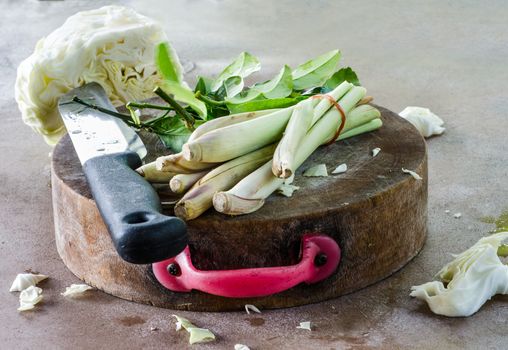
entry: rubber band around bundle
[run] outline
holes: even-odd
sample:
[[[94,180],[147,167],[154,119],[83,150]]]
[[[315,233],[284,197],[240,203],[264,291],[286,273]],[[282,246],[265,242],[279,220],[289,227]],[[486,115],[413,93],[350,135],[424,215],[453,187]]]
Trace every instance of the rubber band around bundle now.
[[[334,143],[340,135],[345,125],[346,121],[346,116],[345,112],[338,102],[332,97],[330,95],[324,94],[318,94],[320,95],[315,95],[311,97],[312,99],[316,98],[317,99],[321,99],[326,98],[331,104],[334,107],[338,110],[341,116],[341,122],[339,127],[337,131],[333,137],[329,142],[324,145],[327,146]]]

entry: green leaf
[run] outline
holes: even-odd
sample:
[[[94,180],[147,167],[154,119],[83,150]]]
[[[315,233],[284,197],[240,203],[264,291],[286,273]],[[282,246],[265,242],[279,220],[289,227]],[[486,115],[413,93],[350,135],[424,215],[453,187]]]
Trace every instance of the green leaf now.
[[[340,52],[338,50],[334,50],[306,62],[297,67],[292,74],[294,86],[294,90],[301,90],[316,86],[320,86],[324,84],[336,70],[341,56]]]
[[[320,87],[315,87],[301,91],[301,95],[306,96],[311,96],[319,94],[325,94],[333,90],[323,86],[318,86]]]
[[[182,102],[190,106],[198,115],[201,119],[206,119],[207,115],[206,105],[201,101],[195,98],[194,94],[186,85],[182,84],[181,74],[179,64],[176,60],[176,56],[167,42],[162,42],[156,46],[155,59],[159,71],[165,80],[161,83],[161,87],[168,93],[173,95],[175,100]]]
[[[260,110],[279,108],[283,108],[291,106],[296,104],[307,97],[294,97],[296,98],[287,97],[285,98],[269,99],[262,99],[250,101],[243,103],[237,104],[231,103],[227,103],[227,106],[231,114],[234,114],[244,112]]]
[[[231,98],[237,95],[242,91],[244,87],[244,83],[242,77],[238,76],[232,76],[225,80],[223,84],[226,91],[226,97]]]
[[[202,92],[200,93],[204,95],[208,94],[211,90],[211,85],[213,82],[213,80],[209,78],[201,76],[199,76],[195,87],[194,92]]]
[[[189,138],[191,134],[190,132],[188,133],[181,133],[181,134],[175,131],[175,133],[173,134],[169,134],[159,135],[159,137],[163,143],[165,147],[172,150],[172,151],[176,153],[181,152],[183,144],[185,144]]]
[[[226,102],[232,104],[239,104],[244,103],[257,99],[264,99],[264,98],[261,93],[253,89],[248,89],[241,92],[237,95],[235,97],[226,99]]]
[[[156,46],[155,51],[155,55],[156,65],[160,74],[162,75],[165,80],[180,83],[182,82],[182,74],[179,63],[177,60],[176,55],[171,48],[167,42],[162,42]]]
[[[180,152],[184,143],[187,141],[192,132],[191,130],[187,129],[185,125],[181,119],[176,117],[166,118],[158,124],[158,135],[165,146],[169,148],[175,152]],[[204,121],[199,121],[195,123],[195,127],[201,125]]]
[[[285,65],[276,76],[272,79],[266,82],[259,84],[255,84],[251,89],[259,92],[263,94],[267,98],[281,98],[286,97],[290,95],[293,89],[293,80],[290,66]]]
[[[229,78],[234,76],[238,76],[244,78],[255,72],[259,70],[261,66],[259,60],[254,56],[246,52],[242,52],[239,56],[218,75],[213,84],[211,91],[216,92],[223,84],[225,80]]]
[[[323,86],[331,90],[335,89],[338,86],[345,81],[347,81],[355,85],[360,86],[359,80],[355,72],[350,67],[346,67],[341,69],[333,74],[325,83]]]
[[[174,99],[178,101],[186,104],[194,110],[198,115],[202,119],[207,120],[207,111],[205,103],[196,98],[193,91],[188,88],[183,86],[178,83],[170,81],[165,81],[161,84],[161,88],[168,93],[173,95]]]
[[[249,101],[263,99],[283,98],[289,96],[293,90],[293,84],[290,66],[285,65],[276,76],[272,79],[263,83],[256,84],[247,90],[242,91],[235,96],[226,100],[231,104],[236,104],[245,103]]]

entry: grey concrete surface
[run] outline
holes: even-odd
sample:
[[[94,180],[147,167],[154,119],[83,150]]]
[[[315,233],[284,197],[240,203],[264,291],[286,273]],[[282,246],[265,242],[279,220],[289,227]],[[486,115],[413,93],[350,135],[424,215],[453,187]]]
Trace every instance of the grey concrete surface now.
[[[161,20],[181,58],[197,64],[190,77],[200,72],[213,73],[244,49],[260,57],[264,66],[261,78],[270,76],[284,63],[293,65],[335,47],[342,49],[345,64],[353,66],[377,103],[398,112],[408,104],[429,107],[446,121],[446,134],[429,140],[429,238],[421,254],[394,276],[361,291],[329,302],[248,316],[244,313],[179,313],[216,333],[218,341],[194,347],[201,349],[233,349],[234,343],[242,343],[256,349],[505,349],[508,338],[508,297],[496,297],[471,318],[449,319],[431,314],[426,306],[408,296],[410,286],[427,281],[451,258],[448,253],[462,251],[494,227],[479,220],[486,215],[497,216],[508,208],[508,109],[506,104],[508,44],[508,4],[504,1],[389,1],[276,1],[133,1],[123,3]],[[52,150],[22,122],[12,95],[18,62],[30,54],[38,38],[50,32],[76,11],[98,7],[110,1],[2,1],[0,16],[0,258],[0,349],[187,349],[187,334],[175,332],[172,311],[132,303],[98,292],[82,300],[67,300],[59,295],[67,285],[78,282],[59,259],[54,245],[48,153]],[[52,277],[42,285],[46,300],[35,312],[17,313],[18,296],[7,291],[14,276],[25,269],[40,271]],[[294,329],[299,322],[309,320],[317,327],[311,332]],[[446,209],[463,214],[459,220],[445,213]]]

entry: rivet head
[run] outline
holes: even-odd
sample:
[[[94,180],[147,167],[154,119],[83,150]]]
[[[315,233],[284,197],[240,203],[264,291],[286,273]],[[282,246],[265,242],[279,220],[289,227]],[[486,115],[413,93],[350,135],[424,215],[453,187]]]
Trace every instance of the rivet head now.
[[[167,266],[167,270],[169,274],[175,276],[179,276],[181,272],[180,269],[179,265],[175,263],[172,263]]]

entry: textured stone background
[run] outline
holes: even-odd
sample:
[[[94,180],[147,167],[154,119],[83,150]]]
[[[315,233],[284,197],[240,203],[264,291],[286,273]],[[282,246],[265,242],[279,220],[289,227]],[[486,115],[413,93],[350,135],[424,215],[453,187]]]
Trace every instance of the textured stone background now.
[[[506,331],[508,327],[508,297],[498,297],[484,306],[478,314],[466,319],[449,319],[432,315],[425,305],[408,297],[409,286],[427,281],[451,258],[448,253],[462,251],[494,227],[479,220],[485,216],[498,216],[508,208],[508,162],[506,89],[508,78],[508,4],[503,1],[478,2],[468,1],[394,1],[390,2],[358,1],[166,1],[124,1],[122,2],[162,21],[181,58],[196,65],[190,76],[202,72],[213,73],[244,49],[260,57],[264,66],[262,78],[267,78],[285,63],[292,65],[336,47],[342,50],[345,64],[353,65],[377,103],[397,112],[409,104],[429,107],[446,121],[447,130],[444,136],[429,140],[429,238],[421,254],[403,270],[374,286],[330,302],[249,316],[244,313],[180,313],[216,333],[218,341],[198,348],[231,349],[235,343],[248,344],[252,349],[310,348],[335,349],[394,348],[451,349],[506,348]],[[60,261],[54,245],[48,155],[51,150],[40,137],[23,125],[13,98],[13,85],[18,63],[31,53],[38,38],[50,32],[76,11],[94,8],[110,3],[105,1],[3,1],[0,16],[0,151],[0,341],[4,349],[50,349],[91,348],[127,349],[186,348],[187,334],[175,332],[172,311],[134,304],[96,291],[87,299],[75,301],[63,299],[59,294],[68,284],[79,282]],[[47,300],[36,312],[17,314],[18,296],[7,292],[16,273],[30,268],[48,274],[52,278],[42,285]],[[311,320],[317,326],[313,332],[294,329],[299,321]],[[446,210],[463,213],[462,219],[454,219]]]

